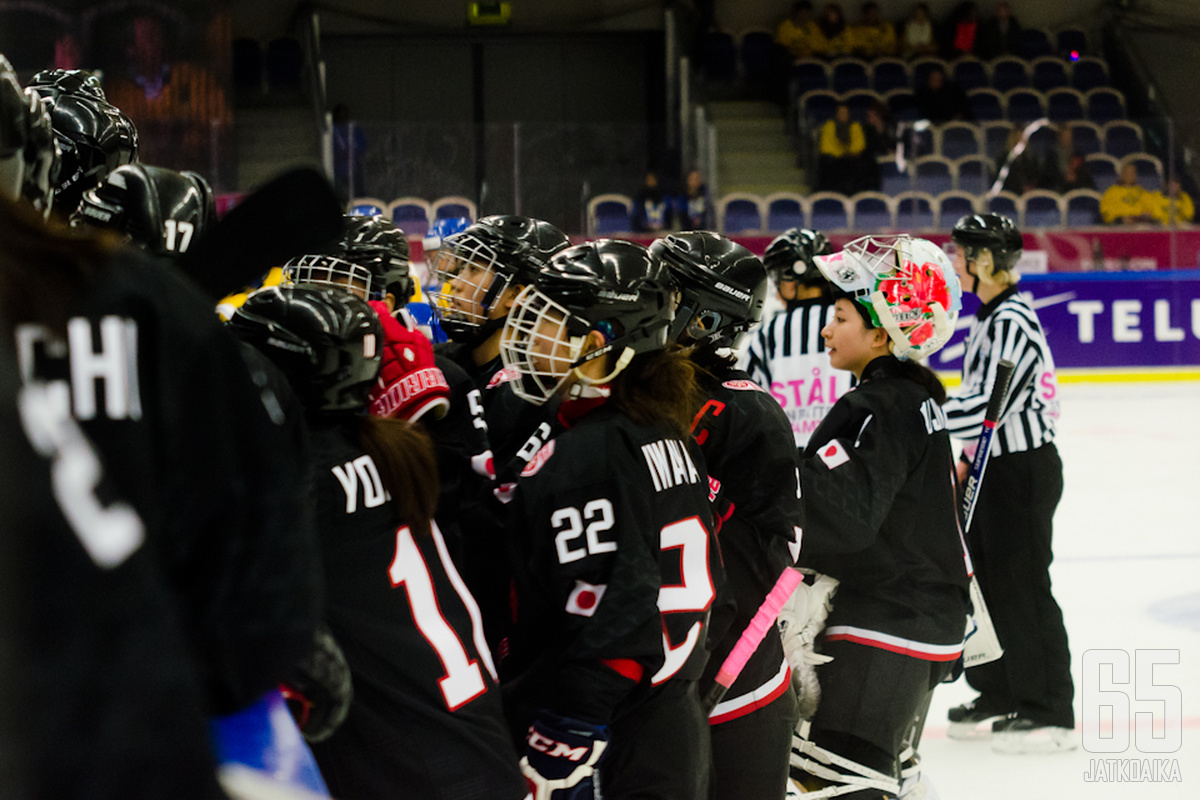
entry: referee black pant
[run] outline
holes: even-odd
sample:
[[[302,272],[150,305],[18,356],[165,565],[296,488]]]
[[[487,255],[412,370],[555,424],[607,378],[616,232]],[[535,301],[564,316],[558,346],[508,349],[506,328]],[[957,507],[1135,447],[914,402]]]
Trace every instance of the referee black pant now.
[[[1051,443],[1035,450],[993,457],[988,464],[967,540],[978,580],[1004,652],[1002,659],[966,670],[967,682],[981,693],[979,706],[999,712],[1016,712],[1042,725],[1074,727],[1073,693],[1068,642],[1060,607],[1053,597],[1049,569],[1052,559],[1052,518],[1063,489],[1062,465],[1056,447]]]

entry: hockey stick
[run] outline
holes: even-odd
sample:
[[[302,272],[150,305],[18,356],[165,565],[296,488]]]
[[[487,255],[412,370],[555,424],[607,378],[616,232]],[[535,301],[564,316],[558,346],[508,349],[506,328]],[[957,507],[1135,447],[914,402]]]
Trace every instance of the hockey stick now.
[[[796,588],[803,580],[802,573],[788,566],[780,576],[718,670],[713,686],[707,692],[703,701],[706,718],[710,714],[736,680]]]
[[[994,435],[1003,406],[1006,400],[1015,365],[1007,360],[1001,360],[997,367],[995,380],[985,413],[981,434],[978,440],[970,473],[966,482],[962,504],[963,526],[964,537],[970,528],[977,503],[979,490],[985,473]],[[997,635],[972,566],[969,593],[974,612],[969,620],[963,653],[963,668],[981,665],[1000,658],[1003,654],[1003,649]]]
[[[256,283],[272,267],[281,266],[292,257],[325,251],[341,234],[343,216],[341,206],[329,181],[317,169],[299,168],[285,172],[254,191],[231,210],[184,254],[179,266],[199,285],[206,295],[216,300]]]

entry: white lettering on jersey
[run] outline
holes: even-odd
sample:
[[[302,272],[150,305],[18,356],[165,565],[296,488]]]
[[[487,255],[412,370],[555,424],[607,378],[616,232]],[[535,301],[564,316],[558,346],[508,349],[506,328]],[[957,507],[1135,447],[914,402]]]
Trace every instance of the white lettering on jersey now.
[[[607,498],[598,498],[587,503],[583,508],[582,515],[577,507],[566,507],[555,510],[551,516],[551,525],[557,532],[555,539],[555,546],[560,565],[579,560],[589,555],[613,552],[619,548],[616,541],[600,539],[600,534],[611,529],[615,521],[612,504]],[[584,520],[588,521],[583,547],[572,548],[572,543],[584,533]]]
[[[384,489],[376,466],[369,455],[365,454],[342,465],[332,467],[331,470],[346,494],[346,514],[355,513],[358,509],[358,486],[362,487],[363,499],[362,508],[374,508],[380,506],[390,498]]]
[[[926,427],[927,433],[931,435],[939,431],[945,430],[947,425],[947,419],[940,405],[930,398],[922,403],[920,411]]]
[[[38,374],[35,351],[40,344],[48,358],[68,357],[73,410],[73,416],[80,420],[91,420],[100,415],[112,420],[139,420],[142,416],[137,364],[138,331],[135,320],[113,316],[104,316],[98,323],[100,340],[98,349],[94,338],[92,321],[82,317],[71,318],[67,325],[67,347],[42,326],[29,324],[18,326],[17,339],[21,370],[26,382],[31,382]],[[103,412],[99,410],[97,380],[102,383],[104,399]]]
[[[699,474],[684,444],[678,440],[666,439],[641,446],[655,490],[660,492],[684,484],[694,484],[699,482]]]

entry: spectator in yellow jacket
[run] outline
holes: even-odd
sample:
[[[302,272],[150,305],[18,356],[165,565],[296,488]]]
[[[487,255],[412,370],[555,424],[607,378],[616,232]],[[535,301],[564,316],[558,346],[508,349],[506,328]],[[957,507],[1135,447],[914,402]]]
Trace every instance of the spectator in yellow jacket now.
[[[1189,195],[1182,190],[1179,180],[1171,180],[1168,184],[1168,191],[1165,195],[1161,192],[1146,193],[1146,212],[1156,221],[1163,224],[1191,223],[1194,218],[1194,204]]]
[[[861,21],[849,29],[850,48],[854,55],[869,60],[884,56],[892,56],[896,54],[897,45],[895,29],[891,23],[882,19],[878,4],[872,0],[863,4]]]
[[[793,4],[790,17],[782,21],[776,29],[775,42],[786,48],[794,59],[813,58],[824,46],[824,39],[816,23],[812,18],[812,4],[807,0],[799,0]]]
[[[1135,164],[1127,163],[1122,167],[1118,182],[1107,189],[1102,195],[1100,209],[1103,222],[1110,224],[1131,224],[1151,220],[1147,210],[1147,198],[1149,193],[1137,183],[1137,170]]]
[[[837,106],[834,117],[824,123],[820,131],[818,174],[820,190],[838,192],[848,195],[853,194],[859,185],[862,166],[862,154],[866,146],[864,131],[860,122],[851,120],[848,106],[844,103]]]
[[[850,30],[845,21],[844,14],[841,7],[838,3],[829,3],[823,9],[817,23],[820,37],[814,44],[814,50],[819,55],[832,58],[850,53]]]

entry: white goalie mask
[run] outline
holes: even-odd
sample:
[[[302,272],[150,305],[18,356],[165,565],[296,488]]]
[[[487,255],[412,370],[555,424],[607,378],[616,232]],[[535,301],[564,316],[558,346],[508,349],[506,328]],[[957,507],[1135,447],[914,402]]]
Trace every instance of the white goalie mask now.
[[[888,237],[867,236],[851,241],[839,252],[814,259],[819,268],[835,287],[850,295],[867,310],[873,323],[888,333],[895,356],[900,359],[925,358],[944,346],[953,334],[958,313],[961,308],[961,287],[949,259],[941,248],[926,240],[901,235]]]

